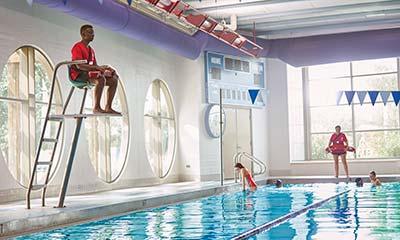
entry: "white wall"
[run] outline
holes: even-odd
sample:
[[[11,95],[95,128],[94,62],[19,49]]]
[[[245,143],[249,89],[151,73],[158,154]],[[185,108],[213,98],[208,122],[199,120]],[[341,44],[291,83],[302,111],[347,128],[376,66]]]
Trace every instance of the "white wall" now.
[[[181,175],[184,180],[198,180],[207,181],[211,180],[216,181],[220,181],[220,150],[219,139],[212,138],[207,134],[205,126],[205,114],[207,106],[205,95],[204,56],[201,57],[195,61],[187,60],[178,61],[177,64],[180,74],[176,77],[180,83],[179,88],[179,93],[177,96],[179,99],[179,124],[180,138],[178,141],[186,146],[186,150],[181,148],[179,152],[181,161]],[[267,113],[266,108],[257,108],[252,110],[252,136],[253,152],[255,156],[261,160],[266,161],[267,157],[267,150],[266,146],[267,134]]]
[[[179,133],[178,144],[180,146],[178,154],[180,161],[181,180],[187,181],[190,180],[200,180],[200,133],[199,126],[201,122],[198,116],[201,114],[201,90],[202,80],[204,75],[202,69],[203,60],[200,57],[198,60],[194,61],[186,59],[180,59],[180,61],[176,62],[176,70],[180,72],[176,77],[178,82],[180,82],[179,89],[176,94],[177,102],[178,129]]]
[[[267,59],[267,84],[270,93],[268,98],[269,102],[268,111],[268,140],[267,144],[270,173],[271,176],[295,176],[324,175],[333,176],[334,172],[333,165],[333,161],[307,161],[291,163],[289,152],[288,108],[287,87],[287,79],[286,64],[279,60]],[[349,160],[350,175],[367,175],[369,171],[374,170],[380,174],[398,174],[400,169],[399,166],[399,160],[379,160],[375,161]],[[342,166],[340,162],[340,174],[344,174]]]
[[[286,71],[286,66],[281,60],[268,59],[266,64],[267,74],[267,87],[269,91],[268,98],[268,117],[267,121],[268,127],[268,141],[267,145],[269,150],[268,155],[268,163],[271,175],[290,175],[289,152],[289,141],[288,118],[287,90]]]

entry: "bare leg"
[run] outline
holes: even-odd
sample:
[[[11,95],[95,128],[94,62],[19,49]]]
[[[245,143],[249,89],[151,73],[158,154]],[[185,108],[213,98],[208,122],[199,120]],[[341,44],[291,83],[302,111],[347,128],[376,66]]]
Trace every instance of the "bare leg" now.
[[[105,83],[105,79],[104,77],[100,77],[100,78],[93,79],[89,79],[89,82],[95,84],[94,95],[94,101],[93,112],[96,113],[104,113],[106,112],[102,109],[100,104],[101,98]]]
[[[342,154],[341,156],[340,154],[342,162],[348,181],[349,179],[349,174],[347,161],[346,156],[346,154]]]
[[[333,155],[334,161],[334,168],[335,172],[335,176],[337,179],[339,175],[338,160],[338,155]]]
[[[106,103],[105,110],[107,113],[120,114],[120,113],[112,109],[112,102],[114,98],[118,84],[118,76],[114,75],[116,76],[112,77],[106,78],[106,85],[109,87],[107,93],[107,99]]]

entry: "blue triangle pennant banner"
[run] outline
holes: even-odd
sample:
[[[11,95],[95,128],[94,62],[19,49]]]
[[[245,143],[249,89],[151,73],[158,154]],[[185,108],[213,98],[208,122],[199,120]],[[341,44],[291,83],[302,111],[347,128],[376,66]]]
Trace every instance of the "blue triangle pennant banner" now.
[[[370,98],[372,105],[374,106],[375,103],[378,95],[379,93],[379,91],[368,91],[368,94]]]
[[[260,90],[258,89],[250,89],[248,90],[252,103],[253,104],[254,104],[258,94]]]
[[[353,91],[345,91],[345,93],[348,103],[348,105],[350,105],[353,99],[355,92]]]
[[[343,91],[338,91],[337,93],[336,104],[339,105],[341,99],[343,94]]]
[[[396,106],[397,106],[400,100],[400,91],[392,91],[392,95]]]
[[[132,2],[132,0],[127,0],[128,5],[130,6]]]
[[[361,105],[363,105],[365,101],[366,95],[368,94],[371,101],[371,104],[374,106],[377,100],[379,93],[385,107],[391,95],[393,99],[396,106],[398,106],[400,102],[400,91],[338,91],[337,94],[336,99],[336,103],[338,106],[344,93],[346,97],[349,106],[352,102],[354,98],[354,95],[357,94],[357,96]]]
[[[390,92],[388,91],[380,91],[380,94],[384,105],[386,106],[388,99],[390,95]]]
[[[359,100],[361,106],[363,104],[367,93],[366,91],[358,91],[356,92]]]
[[[63,0],[64,5],[68,4],[67,3],[67,0]]]

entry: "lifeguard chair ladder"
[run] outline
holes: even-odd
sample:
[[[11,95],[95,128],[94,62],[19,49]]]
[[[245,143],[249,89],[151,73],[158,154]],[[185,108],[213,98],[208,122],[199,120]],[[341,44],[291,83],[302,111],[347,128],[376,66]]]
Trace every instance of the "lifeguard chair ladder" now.
[[[31,208],[30,201],[31,195],[31,191],[42,189],[41,199],[42,201],[42,206],[45,206],[45,201],[46,191],[49,181],[54,158],[61,133],[63,123],[66,118],[72,118],[76,119],[76,125],[71,146],[68,160],[59,196],[59,201],[56,207],[60,208],[64,207],[64,202],[70,175],[77,147],[78,140],[83,118],[101,116],[122,116],[118,114],[83,114],[83,111],[87,94],[87,90],[93,86],[89,84],[79,88],[84,90],[82,101],[79,112],[79,114],[65,114],[69,103],[76,87],[72,85],[68,96],[63,107],[62,113],[59,115],[50,114],[51,110],[56,78],[58,69],[62,66],[67,65],[69,66],[77,64],[82,64],[88,62],[85,60],[78,60],[76,61],[65,61],[57,64],[54,70],[50,92],[49,97],[49,101],[42,131],[36,152],[36,155],[26,195],[26,205],[29,210]],[[43,143],[53,143],[53,149],[49,161],[39,161]],[[49,121],[58,122],[58,127],[54,138],[44,138]],[[44,183],[40,184],[34,184],[38,171],[38,166],[47,166],[47,171]]]

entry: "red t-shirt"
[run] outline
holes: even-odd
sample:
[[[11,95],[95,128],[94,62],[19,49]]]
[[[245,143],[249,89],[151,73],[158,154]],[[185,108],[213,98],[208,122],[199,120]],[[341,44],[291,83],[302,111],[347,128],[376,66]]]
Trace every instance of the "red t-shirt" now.
[[[345,153],[346,146],[345,148],[344,142],[347,142],[347,139],[345,135],[346,134],[340,133],[338,135],[335,133],[331,136],[330,140],[332,143],[331,147],[332,152],[344,151]]]
[[[75,44],[71,50],[72,57],[72,61],[77,60],[85,60],[89,61],[87,63],[91,65],[97,65],[94,49],[86,45],[81,41]],[[70,69],[70,77],[73,81],[74,80],[78,77],[79,73],[79,72],[76,68],[72,67]],[[89,50],[91,50],[91,57],[89,60]]]

